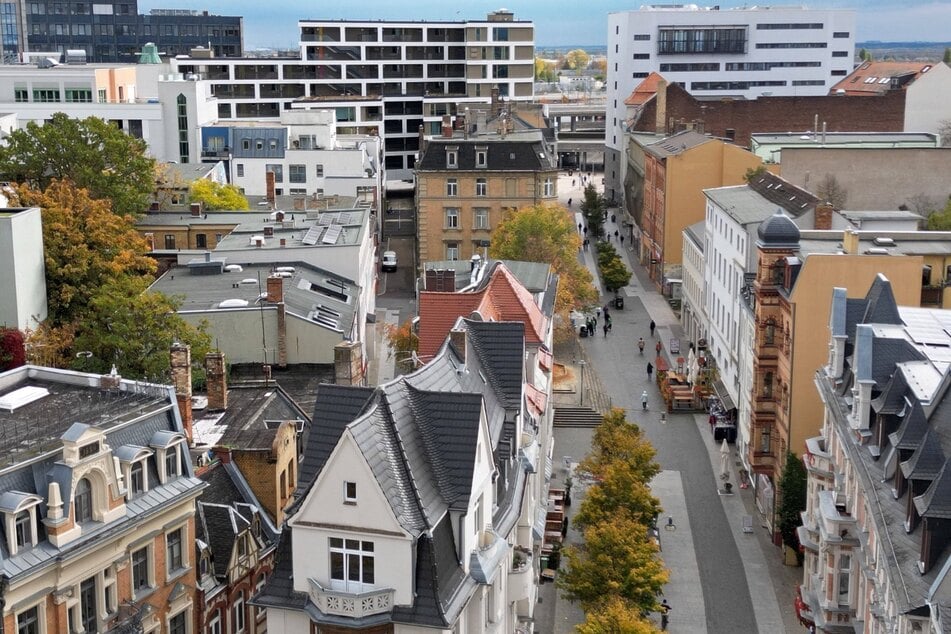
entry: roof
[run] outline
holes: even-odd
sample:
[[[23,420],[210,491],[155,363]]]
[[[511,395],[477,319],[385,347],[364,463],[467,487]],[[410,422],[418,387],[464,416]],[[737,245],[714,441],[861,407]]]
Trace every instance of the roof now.
[[[662,76],[655,72],[651,72],[648,76],[641,81],[634,89],[630,96],[627,97],[624,102],[626,106],[639,106],[646,102],[656,94],[660,81],[666,81]]]
[[[672,156],[676,156],[705,143],[713,141],[712,137],[701,134],[692,129],[682,131],[650,144],[644,147],[645,151],[659,158],[663,159]]]
[[[687,226],[684,230],[685,235],[687,235],[695,245],[696,248],[702,252],[704,247],[705,221],[702,220],[698,222]]]
[[[779,206],[792,216],[797,217],[814,208],[819,203],[819,199],[809,192],[792,184],[778,176],[765,170],[760,170],[756,175],[749,179],[748,186],[771,203]]]
[[[830,94],[865,95],[873,96],[884,93],[899,87],[903,87],[912,82],[927,71],[935,64],[927,62],[870,61],[866,61],[830,89]],[[893,86],[894,79],[898,86]]]
[[[170,163],[166,162],[161,164],[161,169],[164,173],[159,180],[159,186],[163,186],[175,188],[188,188],[192,182],[202,179],[208,178],[214,171],[216,167],[217,163]]]
[[[421,154],[417,167],[418,172],[435,171],[441,172],[452,171],[554,171],[556,167],[553,156],[548,152],[546,145],[533,134],[523,141],[517,138],[495,139],[482,137],[445,139],[439,138],[429,141]],[[485,167],[477,167],[476,161],[477,151],[480,147],[485,149],[487,162]],[[456,151],[458,168],[447,168],[447,155],[450,150]]]
[[[529,291],[523,287],[503,263],[495,263],[489,275],[483,279],[476,290],[452,293],[425,291],[420,293],[419,306],[419,355],[425,359],[434,355],[459,317],[478,313],[485,321],[519,321],[525,323],[525,339],[530,345],[543,343],[548,328],[548,317],[542,312]]]
[[[502,262],[523,286],[532,293],[540,293],[547,290],[552,276],[551,265],[547,263],[518,261],[514,260],[497,260],[490,258],[480,260],[480,269],[477,273],[480,279],[485,270],[490,270],[495,262]],[[455,274],[455,290],[460,290],[473,283],[473,275],[472,264],[470,260],[447,260],[445,261],[429,261],[422,264],[425,271],[440,270],[453,270]],[[421,278],[425,290],[426,278],[424,274]]]
[[[935,135],[930,133],[914,132],[830,132],[815,134],[812,130],[803,132],[780,132],[751,134],[751,140],[754,144],[763,145],[779,144],[786,147],[803,146],[823,147],[832,145],[853,144],[895,144],[900,145],[906,143],[935,145]]]
[[[477,320],[465,319],[465,326],[469,334],[469,340],[475,352],[479,355],[482,367],[486,370],[487,376],[497,393],[503,397],[504,404],[510,408],[518,407],[518,403],[521,398],[523,379],[523,360],[521,352],[525,344],[525,325],[521,322],[498,322],[491,324]]]
[[[760,242],[765,246],[773,247],[778,246],[783,246],[798,245],[800,236],[799,229],[791,219],[780,210],[778,210],[758,226],[757,231]]]

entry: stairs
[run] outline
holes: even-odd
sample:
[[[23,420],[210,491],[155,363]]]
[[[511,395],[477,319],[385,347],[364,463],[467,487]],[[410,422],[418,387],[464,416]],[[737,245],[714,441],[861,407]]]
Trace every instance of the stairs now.
[[[554,411],[553,424],[554,427],[570,428],[593,428],[598,426],[602,421],[602,415],[588,407],[556,406]]]

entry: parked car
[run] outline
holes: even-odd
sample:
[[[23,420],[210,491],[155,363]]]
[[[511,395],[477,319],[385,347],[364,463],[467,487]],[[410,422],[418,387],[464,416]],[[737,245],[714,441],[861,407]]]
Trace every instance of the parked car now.
[[[383,272],[396,271],[397,267],[397,254],[393,251],[384,251],[382,258],[382,263],[381,267]]]

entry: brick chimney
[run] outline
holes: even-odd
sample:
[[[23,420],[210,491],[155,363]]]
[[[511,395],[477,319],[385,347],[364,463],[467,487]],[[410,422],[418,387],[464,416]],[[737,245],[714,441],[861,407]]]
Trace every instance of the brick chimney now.
[[[464,330],[454,329],[449,332],[450,342],[453,347],[460,356],[464,363],[466,359],[466,331]]]
[[[442,117],[441,133],[444,138],[453,138],[453,130],[451,116],[447,114]]]
[[[111,389],[115,390],[119,389],[121,382],[121,376],[118,374],[116,366],[113,364],[110,374],[100,376],[100,389]]]
[[[184,431],[189,443],[192,444],[192,422],[193,418],[191,401],[192,393],[192,380],[191,369],[190,346],[176,342],[170,347],[170,358],[171,374]]]
[[[273,206],[275,203],[275,176],[273,172],[269,171],[266,174],[266,198],[267,202]]]
[[[190,214],[193,217],[200,217],[202,213],[202,204],[199,202],[193,202],[189,204]]]
[[[668,82],[661,78],[658,82],[655,97],[655,131],[660,134],[666,134],[667,102],[667,92]]]
[[[335,345],[334,349],[335,365],[335,384],[340,385],[360,386],[365,384],[361,346],[359,342],[345,341]]]
[[[832,225],[833,207],[831,203],[827,202],[823,202],[816,206],[814,214],[814,228],[817,230],[828,230],[832,229]]]
[[[225,356],[222,351],[214,351],[206,354],[204,362],[206,374],[207,406],[207,411],[222,411],[227,409],[228,391],[227,386]]]
[[[278,303],[283,301],[283,278],[276,275],[272,275],[267,278],[266,295],[266,301],[270,303]]]
[[[501,105],[499,97],[499,89],[497,86],[493,86],[490,92],[491,96],[491,117],[497,117],[501,112]]]

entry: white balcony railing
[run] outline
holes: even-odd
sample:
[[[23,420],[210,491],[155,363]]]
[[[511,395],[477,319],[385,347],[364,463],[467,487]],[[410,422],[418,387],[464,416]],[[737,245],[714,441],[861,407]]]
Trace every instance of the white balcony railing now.
[[[312,602],[325,614],[359,618],[391,611],[393,607],[395,590],[391,588],[384,588],[354,593],[329,589],[325,588],[313,579],[309,579],[311,589],[309,594]]]

